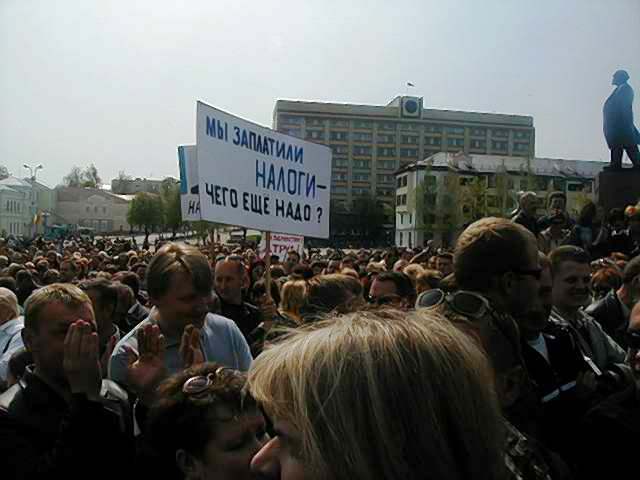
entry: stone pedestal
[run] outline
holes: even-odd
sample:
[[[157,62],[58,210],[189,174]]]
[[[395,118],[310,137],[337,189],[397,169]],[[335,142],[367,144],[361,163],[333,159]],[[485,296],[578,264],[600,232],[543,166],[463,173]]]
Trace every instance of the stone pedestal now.
[[[622,170],[604,170],[599,175],[599,189],[598,202],[607,212],[612,208],[624,208],[629,205],[635,205],[640,198],[640,170],[636,169],[626,168]]]

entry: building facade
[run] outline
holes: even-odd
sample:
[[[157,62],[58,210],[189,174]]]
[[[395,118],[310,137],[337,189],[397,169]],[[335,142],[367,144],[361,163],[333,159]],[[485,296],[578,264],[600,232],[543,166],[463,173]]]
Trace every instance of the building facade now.
[[[116,195],[104,190],[91,188],[59,187],[56,190],[56,209],[54,213],[54,223],[82,226],[92,228],[97,232],[104,233],[129,232],[130,227],[127,221],[127,216],[130,198]]]
[[[442,245],[451,245],[459,232],[469,223],[484,216],[509,216],[517,206],[517,192],[522,191],[535,191],[540,198],[539,213],[543,213],[546,206],[546,196],[553,191],[563,191],[567,197],[567,211],[575,216],[587,200],[597,201],[597,178],[605,164],[601,162],[542,158],[529,159],[516,156],[476,155],[438,153],[424,160],[407,165],[396,172],[395,244],[404,247],[422,247],[430,238]]]
[[[469,154],[491,154],[521,157],[534,156],[535,132],[532,117],[512,115],[441,110],[424,108],[422,97],[398,96],[386,105],[363,105],[277,100],[274,110],[273,127],[280,132],[329,146],[332,150],[332,180],[331,199],[348,206],[360,196],[372,196],[393,209],[395,194],[395,173],[398,169],[439,152],[463,152]]]
[[[28,235],[32,219],[29,212],[30,206],[30,200],[27,192],[13,188],[10,186],[3,184],[4,180],[0,182],[0,237]]]

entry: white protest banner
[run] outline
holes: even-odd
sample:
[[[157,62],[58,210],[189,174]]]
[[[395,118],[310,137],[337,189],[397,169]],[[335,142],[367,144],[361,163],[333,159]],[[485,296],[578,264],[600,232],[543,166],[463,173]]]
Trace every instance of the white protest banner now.
[[[196,159],[196,145],[178,146],[178,152],[180,179],[180,190],[181,212],[183,221],[197,221],[201,220],[200,207],[200,199],[198,193],[199,189],[198,174],[198,167]]]
[[[294,138],[244,120],[199,102],[197,106],[197,156],[202,220],[241,226],[254,229],[323,238],[329,237],[329,222],[331,151],[328,147]]]
[[[277,255],[282,258],[286,255],[287,252],[294,250],[302,256],[304,247],[304,236],[276,233],[271,233],[271,244],[270,249],[272,254]],[[259,255],[262,256],[266,253],[266,236],[263,236],[261,242],[258,247]]]

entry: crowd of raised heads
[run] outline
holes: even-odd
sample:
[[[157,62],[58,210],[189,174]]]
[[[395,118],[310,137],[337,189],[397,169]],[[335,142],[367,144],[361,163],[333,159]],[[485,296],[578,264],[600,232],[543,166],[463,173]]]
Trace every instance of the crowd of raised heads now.
[[[448,249],[430,242],[423,248],[301,250],[266,258],[248,246],[160,242],[143,250],[127,239],[45,241],[10,238],[0,240],[0,455],[5,479],[64,478],[272,479],[599,479],[634,468],[635,441],[640,433],[640,389],[636,377],[640,361],[640,209],[634,206],[602,214],[594,204],[586,204],[575,220],[568,216],[563,194],[550,194],[545,216],[536,215],[535,194],[526,193],[512,218],[483,218],[465,227]]]

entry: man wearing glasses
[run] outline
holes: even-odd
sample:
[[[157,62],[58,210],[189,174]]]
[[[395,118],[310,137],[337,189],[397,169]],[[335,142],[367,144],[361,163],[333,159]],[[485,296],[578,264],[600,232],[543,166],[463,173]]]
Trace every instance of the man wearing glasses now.
[[[539,283],[541,270],[535,236],[521,225],[502,218],[484,218],[470,225],[459,237],[454,252],[454,273],[458,290],[448,295],[440,290],[430,290],[422,294],[417,303],[417,307],[435,308],[446,317],[467,330],[476,331],[479,336],[487,340],[485,346],[498,373],[498,394],[504,408],[515,407],[526,378],[524,366],[521,358],[520,337],[513,317],[525,312],[540,310]],[[508,369],[501,361],[510,357]]]
[[[433,309],[481,342],[496,373],[496,391],[505,419],[506,440],[505,449],[505,460],[507,468],[517,478],[555,478],[556,472],[543,460],[548,457],[543,446],[531,441],[524,432],[530,431],[532,418],[530,388],[526,368],[524,364],[519,331],[514,318],[523,312],[542,310],[539,293],[539,284],[542,272],[535,236],[524,227],[509,220],[498,218],[484,218],[470,225],[459,237],[454,253],[454,274],[459,290],[447,294],[441,290],[430,290],[423,293],[418,300],[417,307]]]
[[[413,307],[415,303],[415,289],[410,279],[405,273],[395,272],[383,272],[375,276],[369,291],[368,301],[372,304],[383,305],[390,305],[399,308],[407,309]]]

